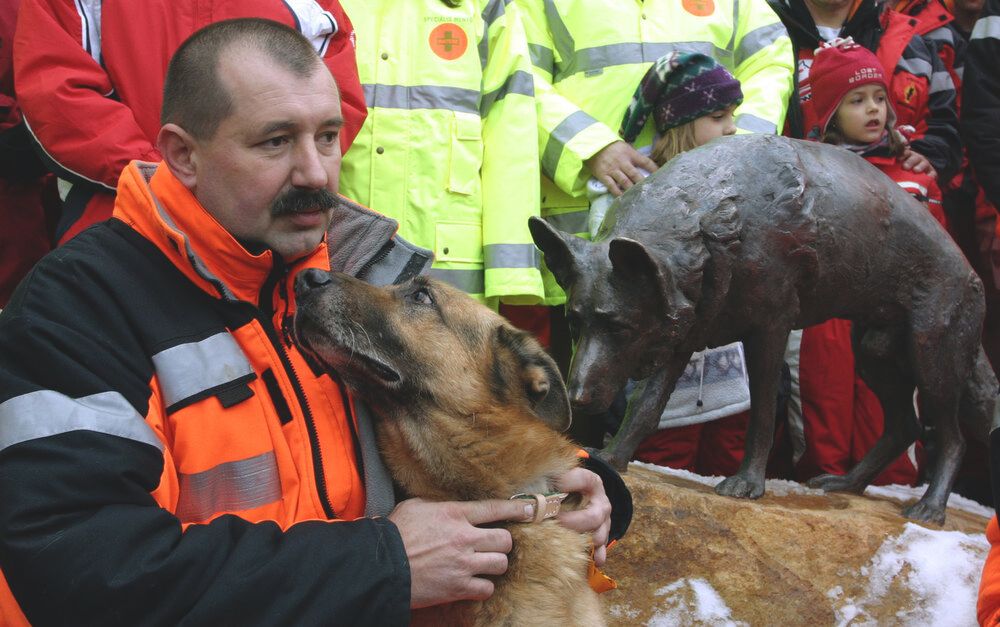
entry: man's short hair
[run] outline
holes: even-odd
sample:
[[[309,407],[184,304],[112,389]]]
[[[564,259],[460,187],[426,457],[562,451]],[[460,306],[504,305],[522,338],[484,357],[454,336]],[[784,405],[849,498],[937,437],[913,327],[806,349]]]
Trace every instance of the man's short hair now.
[[[181,44],[169,63],[164,88],[161,124],[174,123],[198,139],[211,138],[222,121],[232,112],[233,100],[218,72],[222,54],[234,46],[239,45],[262,53],[301,79],[309,77],[321,66],[321,59],[308,40],[296,30],[277,22],[258,18],[239,18],[214,23],[197,31]],[[248,73],[255,70],[251,67],[247,67]]]

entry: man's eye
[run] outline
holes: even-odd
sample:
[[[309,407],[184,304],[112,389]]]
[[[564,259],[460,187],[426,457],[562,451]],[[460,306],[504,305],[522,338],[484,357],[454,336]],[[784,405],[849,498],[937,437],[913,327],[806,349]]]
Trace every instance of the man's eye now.
[[[432,305],[434,301],[429,291],[425,288],[420,288],[410,294],[410,299],[414,302],[423,305]]]
[[[325,132],[319,135],[319,141],[323,143],[334,143],[338,138],[337,132],[333,131]]]
[[[285,136],[277,136],[268,139],[261,143],[264,146],[274,148],[279,148],[288,143],[289,139]]]

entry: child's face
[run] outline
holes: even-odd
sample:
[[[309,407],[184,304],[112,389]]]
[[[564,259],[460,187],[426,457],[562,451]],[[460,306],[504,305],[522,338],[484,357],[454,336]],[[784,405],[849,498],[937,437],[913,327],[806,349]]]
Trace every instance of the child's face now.
[[[733,135],[736,131],[736,127],[734,123],[733,113],[736,107],[734,105],[724,109],[718,110],[698,118],[693,121],[694,138],[697,146],[701,146],[711,140],[726,135]]]
[[[840,104],[835,115],[834,120],[836,126],[848,141],[859,144],[869,144],[877,141],[881,138],[886,125],[887,111],[887,99],[886,92],[883,86],[876,84],[867,84],[853,89],[846,94]]]

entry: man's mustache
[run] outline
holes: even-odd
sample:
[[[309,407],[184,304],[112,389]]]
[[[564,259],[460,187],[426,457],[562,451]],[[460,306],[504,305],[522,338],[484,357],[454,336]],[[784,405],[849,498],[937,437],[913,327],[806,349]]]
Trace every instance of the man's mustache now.
[[[338,201],[337,196],[326,189],[312,190],[305,190],[293,188],[279,196],[272,204],[271,213],[273,217],[277,217],[294,214],[328,209],[334,206]]]

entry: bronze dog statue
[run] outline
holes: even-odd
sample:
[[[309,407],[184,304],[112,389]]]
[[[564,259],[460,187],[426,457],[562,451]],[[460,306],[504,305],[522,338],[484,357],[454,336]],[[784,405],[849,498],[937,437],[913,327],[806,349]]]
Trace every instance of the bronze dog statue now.
[[[839,147],[772,136],[747,135],[718,140],[678,156],[621,197],[614,205],[593,243],[563,233],[532,217],[530,231],[547,264],[567,294],[567,319],[578,342],[567,383],[574,412],[591,413],[605,409],[628,379],[645,380],[616,436],[600,455],[622,469],[643,437],[655,430],[660,415],[692,352],[741,340],[745,343],[751,392],[751,414],[744,459],[738,472],[715,487],[721,495],[756,498],[763,494],[765,466],[772,443],[776,397],[788,332],[835,317],[851,319],[858,372],[879,398],[885,413],[885,432],[864,459],[845,476],[823,475],[809,483],[829,491],[860,492],[919,436],[921,427],[912,404],[914,387],[919,391],[922,419],[936,425],[940,455],[925,495],[903,513],[910,518],[941,522],[965,444],[958,425],[960,412],[985,440],[997,394],[997,382],[979,342],[985,306],[982,285],[956,245],[922,205],[863,159]]]
[[[421,277],[397,286],[375,287],[346,275],[309,270],[297,278],[295,332],[297,341],[317,362],[339,374],[347,385],[374,410],[376,434],[381,452],[394,480],[408,496],[442,501],[507,498],[520,493],[543,494],[554,492],[554,479],[578,465],[577,448],[558,432],[568,427],[571,416],[565,387],[555,363],[530,335],[511,326],[501,316],[447,284]],[[421,625],[563,625],[596,626],[606,624],[599,599],[587,582],[591,539],[536,514],[536,524],[505,524],[514,539],[507,572],[495,580],[494,594],[485,601],[466,601],[415,611],[412,622]]]

